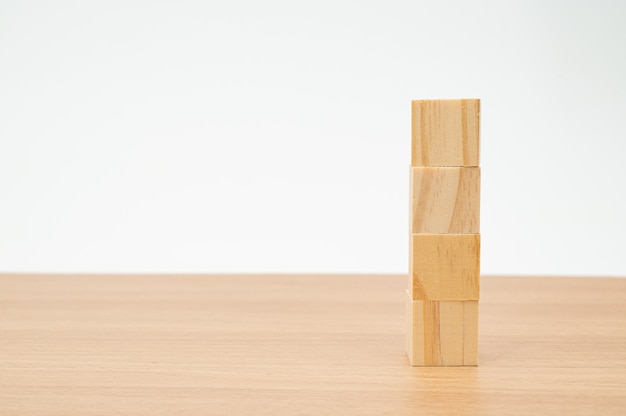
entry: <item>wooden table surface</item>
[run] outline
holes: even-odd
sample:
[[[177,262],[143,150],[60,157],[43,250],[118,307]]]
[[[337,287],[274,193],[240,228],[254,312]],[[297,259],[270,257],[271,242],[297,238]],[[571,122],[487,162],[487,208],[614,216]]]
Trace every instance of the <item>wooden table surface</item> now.
[[[140,276],[64,276],[0,275],[0,415],[263,415],[308,415],[523,414],[550,415],[626,414],[626,279],[498,277],[483,277],[480,310],[479,368],[410,368],[405,352],[405,277],[376,275]]]

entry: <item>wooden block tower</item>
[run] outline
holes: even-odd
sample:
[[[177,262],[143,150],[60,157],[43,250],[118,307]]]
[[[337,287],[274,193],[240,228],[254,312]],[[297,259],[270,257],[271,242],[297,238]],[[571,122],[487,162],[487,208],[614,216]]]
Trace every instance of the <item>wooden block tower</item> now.
[[[412,102],[412,157],[410,171],[410,226],[409,285],[407,303],[408,330],[407,339],[407,352],[412,366],[477,366],[479,280],[480,270],[480,245],[479,222],[480,194],[479,139],[480,100],[476,99],[454,100],[417,100]]]

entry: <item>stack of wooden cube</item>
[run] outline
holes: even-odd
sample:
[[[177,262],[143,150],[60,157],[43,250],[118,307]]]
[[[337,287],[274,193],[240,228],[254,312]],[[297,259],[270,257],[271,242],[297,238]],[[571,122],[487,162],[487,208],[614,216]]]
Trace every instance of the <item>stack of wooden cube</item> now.
[[[410,177],[410,223],[409,286],[407,304],[408,325],[407,350],[412,366],[458,366],[477,365],[479,280],[480,268],[480,236],[479,231],[480,187],[480,172],[479,161],[480,103],[478,99],[455,100],[418,100],[412,102],[412,157]]]

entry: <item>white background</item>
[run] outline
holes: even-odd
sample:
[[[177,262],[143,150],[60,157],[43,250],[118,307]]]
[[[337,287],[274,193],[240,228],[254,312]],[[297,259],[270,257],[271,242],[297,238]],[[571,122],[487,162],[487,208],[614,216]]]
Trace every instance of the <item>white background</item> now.
[[[408,170],[410,159],[410,101],[414,98],[482,98],[482,198],[483,274],[625,275],[626,101],[626,3],[621,1],[377,1],[59,1],[0,1],[0,272],[407,272]]]

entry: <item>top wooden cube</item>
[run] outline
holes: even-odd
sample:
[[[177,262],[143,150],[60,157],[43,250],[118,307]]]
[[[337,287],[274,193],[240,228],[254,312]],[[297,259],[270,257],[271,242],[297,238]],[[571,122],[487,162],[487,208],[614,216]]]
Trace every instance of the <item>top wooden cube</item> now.
[[[479,166],[480,99],[460,99],[456,100],[412,100],[412,166]]]

